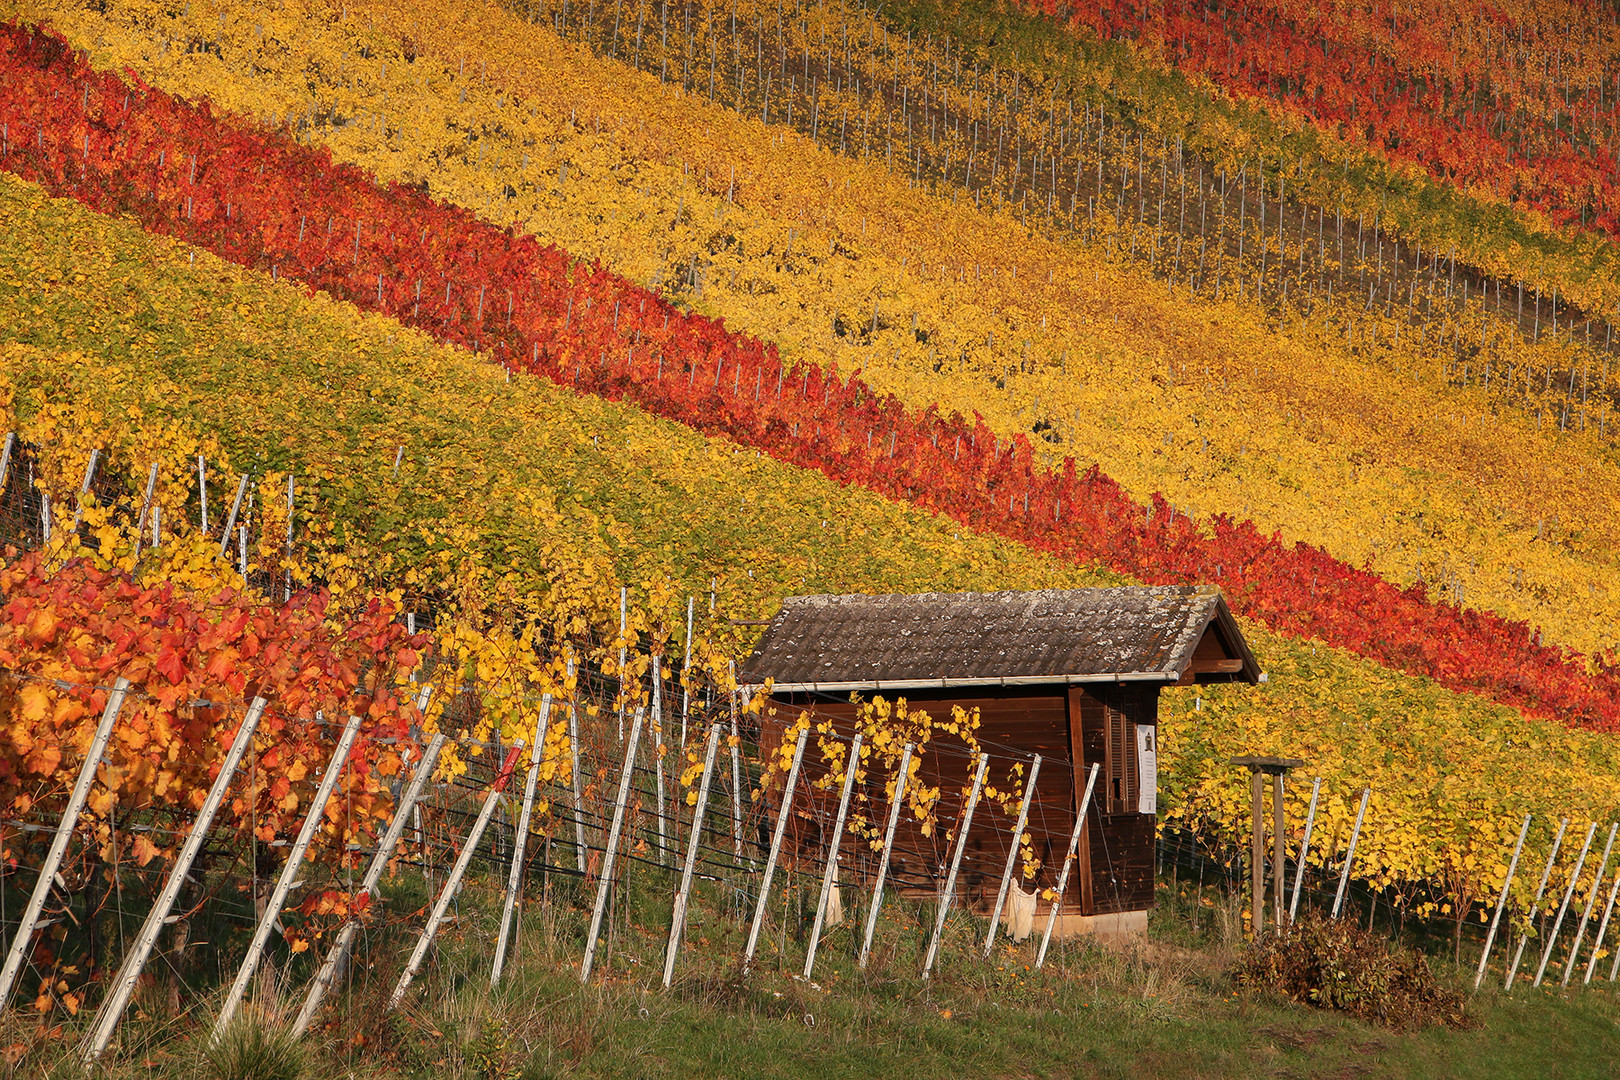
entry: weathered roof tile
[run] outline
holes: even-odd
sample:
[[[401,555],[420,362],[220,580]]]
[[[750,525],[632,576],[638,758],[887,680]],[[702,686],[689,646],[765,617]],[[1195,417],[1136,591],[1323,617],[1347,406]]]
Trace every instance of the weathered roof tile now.
[[[1016,592],[895,595],[825,595],[788,598],[745,666],[744,680],[756,684],[772,678],[779,690],[841,690],[907,686],[1094,681],[1121,677],[1175,680],[1186,670],[1206,629],[1217,620],[1243,660],[1243,674],[1252,682],[1260,673],[1218,591],[1191,585]]]

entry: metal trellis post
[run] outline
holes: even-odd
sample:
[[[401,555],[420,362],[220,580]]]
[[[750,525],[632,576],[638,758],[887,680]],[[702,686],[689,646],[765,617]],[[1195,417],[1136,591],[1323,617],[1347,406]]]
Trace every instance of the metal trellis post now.
[[[211,788],[155,902],[140,930],[133,948],[125,958],[97,1015],[85,1045],[83,1060],[86,1065],[94,1064],[104,1052],[126,1008],[140,975],[156,944],[159,934],[198,853],[237,768],[248,749],[267,702],[262,698],[254,698],[249,706]]]
[[[396,808],[388,828],[376,848],[357,895],[366,898],[374,892],[403,834],[407,821],[434,769],[446,736],[440,731],[432,736]],[[360,926],[358,918],[351,914],[342,927],[311,984],[291,1030],[294,1038],[303,1037],[327,992],[334,983],[347,959]]]
[[[1086,785],[1078,809],[1076,821],[1071,834],[1062,868],[1055,887],[1054,896],[1035,965],[1037,970],[1043,966],[1053,931],[1057,920],[1062,899],[1083,832],[1089,806],[1100,767],[1100,763],[1093,763],[1089,771]]]
[[[934,928],[924,962],[923,977],[928,979],[937,957],[969,831],[988,764],[988,754],[981,753],[979,763],[959,827],[959,831],[951,865],[940,900]]]
[[[57,828],[51,845],[6,957],[4,968],[0,972],[0,1012],[8,1007],[14,986],[24,964],[38,919],[64,857],[78,818],[87,798],[130,685],[127,679],[119,677],[109,692],[102,715]]]
[[[478,844],[492,816],[524,745],[522,740],[516,739],[493,782],[470,832],[424,926],[420,932],[415,946],[385,1006],[385,1011],[392,1011],[403,997],[421,966],[452,901],[455,897]]]
[[[270,934],[275,927],[284,903],[296,880],[306,852],[324,816],[328,802],[346,763],[361,722],[361,716],[351,715],[327,764],[316,795],[312,801],[280,875],[255,929],[254,936],[234,981],[224,1001],[209,1040],[216,1041],[237,1013],[251,979],[257,969]]]
[[[997,933],[999,921],[1010,887],[1017,856],[1021,846],[1021,839],[1027,819],[1028,810],[1041,764],[1041,756],[1037,753],[1033,758],[1022,799],[1006,862],[998,891],[984,945],[984,956],[990,955]]]

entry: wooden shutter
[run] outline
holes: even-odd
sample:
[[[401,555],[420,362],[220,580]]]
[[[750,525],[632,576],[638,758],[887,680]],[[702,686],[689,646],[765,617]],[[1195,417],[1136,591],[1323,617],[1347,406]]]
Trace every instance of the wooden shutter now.
[[[1107,706],[1105,741],[1105,774],[1107,782],[1105,808],[1108,813],[1135,813],[1138,805],[1139,777],[1135,738],[1136,703],[1111,696]]]

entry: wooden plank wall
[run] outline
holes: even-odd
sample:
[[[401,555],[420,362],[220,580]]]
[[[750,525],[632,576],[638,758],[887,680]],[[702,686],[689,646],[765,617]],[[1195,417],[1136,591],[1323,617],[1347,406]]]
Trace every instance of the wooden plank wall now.
[[[979,742],[991,758],[986,783],[1011,793],[1008,814],[982,800],[976,815],[957,888],[960,899],[986,912],[993,902],[1005,861],[1023,778],[1009,775],[1010,764],[1038,752],[1045,758],[1027,828],[1043,867],[1033,883],[1036,888],[1054,887],[1073,819],[1077,775],[1083,785],[1084,766],[1103,757],[1107,706],[1126,708],[1146,721],[1156,716],[1156,688],[1105,687],[1096,695],[1079,688],[1000,688],[976,697],[968,691],[922,691],[905,695],[910,708],[926,710],[937,722],[948,719],[953,705],[980,710]],[[1094,809],[1079,863],[1063,899],[1066,909],[1088,914],[1143,909],[1153,904],[1154,818],[1133,813],[1101,814]],[[952,851],[947,836],[961,812],[963,789],[971,783],[971,765],[962,739],[936,735],[920,771],[925,784],[940,787],[939,828],[929,837],[903,817],[890,870],[897,888],[919,894],[938,892]],[[827,772],[812,741],[795,806],[818,806],[815,818],[796,816],[792,839],[802,856],[814,862],[825,843],[819,821],[830,823],[837,799],[837,786],[815,792],[810,785]],[[817,701],[801,695],[783,696],[761,726],[761,743],[767,751],[780,744],[783,729],[806,708],[848,737],[858,707],[845,701]],[[889,773],[870,767],[868,782],[853,802],[852,814],[864,814],[879,839],[888,808],[884,790]],[[850,836],[843,847],[845,881],[857,880],[876,869],[874,845]],[[1082,723],[1071,726],[1070,717],[1077,712]]]

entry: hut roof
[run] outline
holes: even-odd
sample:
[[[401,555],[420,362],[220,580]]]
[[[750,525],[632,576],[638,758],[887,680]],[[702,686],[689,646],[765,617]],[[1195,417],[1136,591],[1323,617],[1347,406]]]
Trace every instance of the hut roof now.
[[[1132,681],[1174,682],[1262,681],[1263,676],[1219,591],[1190,585],[1015,592],[895,595],[820,595],[787,598],[744,667],[743,680],[758,684],[772,678],[776,692],[808,692]]]

